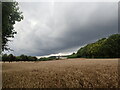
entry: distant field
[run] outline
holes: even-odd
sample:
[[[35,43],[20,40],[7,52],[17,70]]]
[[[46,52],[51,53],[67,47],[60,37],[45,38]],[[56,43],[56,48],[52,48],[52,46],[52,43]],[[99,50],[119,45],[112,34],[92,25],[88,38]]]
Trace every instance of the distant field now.
[[[70,59],[66,60],[61,60],[49,61],[31,62],[19,62],[5,63],[1,64],[3,65],[3,88],[114,88],[118,87],[118,59]]]

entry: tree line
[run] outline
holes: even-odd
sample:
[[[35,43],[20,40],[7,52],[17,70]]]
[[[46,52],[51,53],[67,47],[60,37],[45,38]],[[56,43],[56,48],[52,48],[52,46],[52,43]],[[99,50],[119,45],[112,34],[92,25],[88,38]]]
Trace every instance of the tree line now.
[[[28,56],[23,54],[19,56],[15,56],[12,54],[6,55],[8,54],[3,54],[2,57],[2,61],[5,62],[12,62],[17,61],[15,62],[22,61],[45,61],[52,60],[56,60],[60,59],[56,56],[45,57],[39,58],[39,59],[34,56]]]
[[[71,58],[120,58],[120,34],[114,34],[112,35],[107,38],[103,38],[93,43],[88,44],[85,46],[80,48],[77,52],[78,53],[73,53],[73,54],[66,57]],[[7,62],[18,61],[45,61],[52,60],[56,60],[61,59],[57,56],[53,56],[40,58],[39,59],[34,56],[28,56],[23,54],[19,56],[15,56],[11,54],[7,55],[8,54],[3,54],[2,57],[2,61],[4,62],[9,61]]]
[[[71,58],[120,58],[120,34],[114,34],[112,35],[107,38],[103,38],[93,43],[88,44],[85,46],[80,48],[77,52],[78,53],[73,53],[73,54],[66,57]],[[52,60],[56,60],[61,59],[57,56],[53,56],[40,58],[39,59],[34,56],[28,56],[23,54],[19,56],[15,56],[11,54],[7,55],[8,54],[3,54],[2,57],[2,61],[4,62],[9,61],[7,62],[18,61],[45,61]]]
[[[48,57],[43,57],[37,60],[40,61],[44,61],[53,60],[57,60],[61,59],[57,56],[52,56]]]
[[[20,61],[37,61],[37,58],[33,56],[31,56],[23,55],[23,54],[19,56],[15,56],[12,54],[6,55],[8,54],[3,54],[2,56],[2,60],[3,62],[7,62]]]
[[[78,53],[74,53],[71,55],[67,57],[70,58],[120,58],[120,34],[115,34],[111,35],[107,38],[103,38],[93,43],[88,44],[85,46],[80,48],[77,52]]]

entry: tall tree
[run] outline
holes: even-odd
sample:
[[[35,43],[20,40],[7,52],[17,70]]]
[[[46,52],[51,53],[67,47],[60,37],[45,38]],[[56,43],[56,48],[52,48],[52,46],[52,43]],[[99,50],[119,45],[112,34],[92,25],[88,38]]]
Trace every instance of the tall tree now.
[[[18,22],[22,20],[23,18],[22,11],[21,13],[18,6],[18,2],[14,2],[16,1],[12,2],[2,2],[2,51],[11,49],[8,47],[8,41],[10,41],[9,38],[14,38],[14,34],[18,33],[14,30],[14,26],[13,26],[17,20]]]

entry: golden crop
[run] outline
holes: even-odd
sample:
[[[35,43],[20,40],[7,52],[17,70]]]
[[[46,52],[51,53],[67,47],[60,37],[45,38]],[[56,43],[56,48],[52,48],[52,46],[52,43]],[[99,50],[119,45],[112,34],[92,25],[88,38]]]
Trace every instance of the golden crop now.
[[[67,59],[65,60],[46,61],[34,62],[22,62],[2,63],[3,68],[3,72],[2,76],[3,80],[3,88],[117,88],[118,86],[118,59]]]

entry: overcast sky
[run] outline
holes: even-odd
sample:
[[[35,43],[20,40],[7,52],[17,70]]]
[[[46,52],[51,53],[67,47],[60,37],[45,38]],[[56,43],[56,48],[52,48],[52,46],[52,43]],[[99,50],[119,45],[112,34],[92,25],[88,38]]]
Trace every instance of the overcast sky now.
[[[110,35],[118,32],[118,8],[117,3],[110,2],[106,3],[98,2],[90,2],[92,3],[86,2],[20,2],[19,5],[20,9],[23,13],[24,16],[24,20],[20,22],[15,24],[15,29],[17,32],[17,34],[13,40],[13,42],[10,42],[9,45],[14,51],[9,53],[13,53],[15,55],[19,55],[23,54],[35,56],[41,56],[60,53],[63,54],[68,54],[74,52],[76,52],[80,47],[84,45],[95,41],[101,38],[106,37]]]

